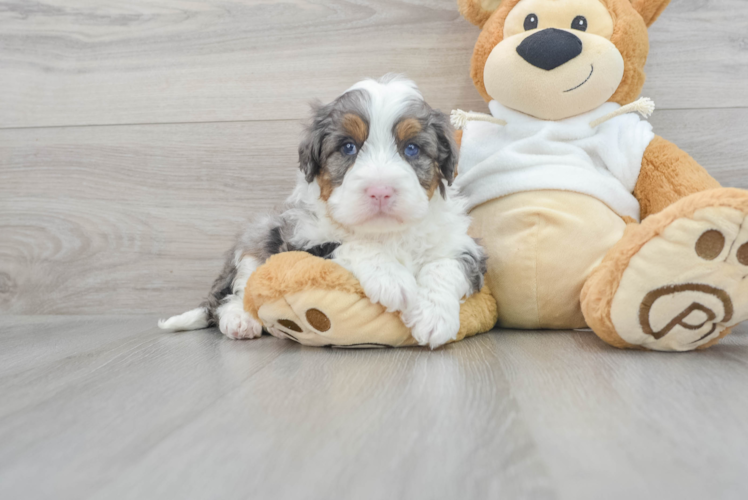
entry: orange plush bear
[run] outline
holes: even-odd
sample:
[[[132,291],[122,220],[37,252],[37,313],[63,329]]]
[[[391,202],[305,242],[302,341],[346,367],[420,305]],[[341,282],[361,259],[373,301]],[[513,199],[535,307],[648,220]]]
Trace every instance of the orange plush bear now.
[[[482,29],[473,53],[471,73],[475,86],[488,103],[491,115],[455,112],[454,123],[462,128],[460,168],[456,183],[471,202],[474,236],[481,238],[489,256],[487,284],[498,305],[499,327],[565,329],[590,327],[601,339],[617,347],[683,352],[712,346],[730,332],[730,328],[748,316],[748,191],[721,187],[700,165],[670,142],[653,134],[651,125],[636,114],[652,111],[647,100],[638,100],[645,78],[643,70],[649,49],[647,30],[670,0],[458,0],[462,16]]]

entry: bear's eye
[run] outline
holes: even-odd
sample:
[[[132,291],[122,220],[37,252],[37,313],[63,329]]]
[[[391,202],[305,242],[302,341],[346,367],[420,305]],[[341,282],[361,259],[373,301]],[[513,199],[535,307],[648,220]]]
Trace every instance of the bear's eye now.
[[[538,28],[538,17],[534,14],[530,14],[528,15],[527,15],[524,21],[524,29],[527,31]]]
[[[586,18],[583,16],[576,16],[573,21],[570,28],[582,31],[586,31],[588,26]]]

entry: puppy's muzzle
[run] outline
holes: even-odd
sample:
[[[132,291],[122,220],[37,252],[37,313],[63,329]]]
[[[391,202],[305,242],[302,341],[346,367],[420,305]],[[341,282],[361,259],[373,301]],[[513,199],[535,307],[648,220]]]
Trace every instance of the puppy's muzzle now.
[[[395,194],[394,188],[387,186],[371,186],[365,189],[365,195],[373,206],[378,208],[381,210],[387,207],[391,204]]]
[[[554,28],[547,28],[532,35],[523,40],[516,49],[518,54],[527,62],[536,67],[549,71],[554,69],[577,57],[583,51],[582,40],[572,33]]]

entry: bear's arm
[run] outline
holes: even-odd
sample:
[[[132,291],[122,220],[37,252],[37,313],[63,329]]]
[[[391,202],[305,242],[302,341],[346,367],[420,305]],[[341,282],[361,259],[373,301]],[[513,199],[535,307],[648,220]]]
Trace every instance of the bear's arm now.
[[[670,142],[657,135],[651,142],[645,151],[639,176],[633,193],[639,202],[641,210],[640,215],[641,219],[658,212],[682,198],[697,192],[720,187],[719,183],[700,165],[689,155]]]

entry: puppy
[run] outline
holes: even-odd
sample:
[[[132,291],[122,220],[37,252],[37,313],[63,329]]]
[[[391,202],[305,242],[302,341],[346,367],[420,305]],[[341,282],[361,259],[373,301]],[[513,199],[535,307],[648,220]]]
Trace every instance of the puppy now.
[[[300,171],[295,188],[281,214],[261,219],[248,227],[229,254],[222,274],[216,279],[206,303],[195,309],[159,322],[160,328],[172,331],[198,329],[217,324],[221,332],[233,339],[255,338],[261,335],[263,326],[243,310],[243,291],[250,275],[271,256],[280,252],[302,250],[332,260],[354,273],[370,300],[384,306],[388,312],[398,311],[419,344],[437,347],[457,337],[461,300],[481,289],[487,260],[481,247],[467,233],[470,222],[464,203],[451,186],[458,156],[449,119],[445,114],[428,106],[413,82],[393,75],[381,79],[360,81],[330,104],[314,106],[313,120],[299,149]]]

